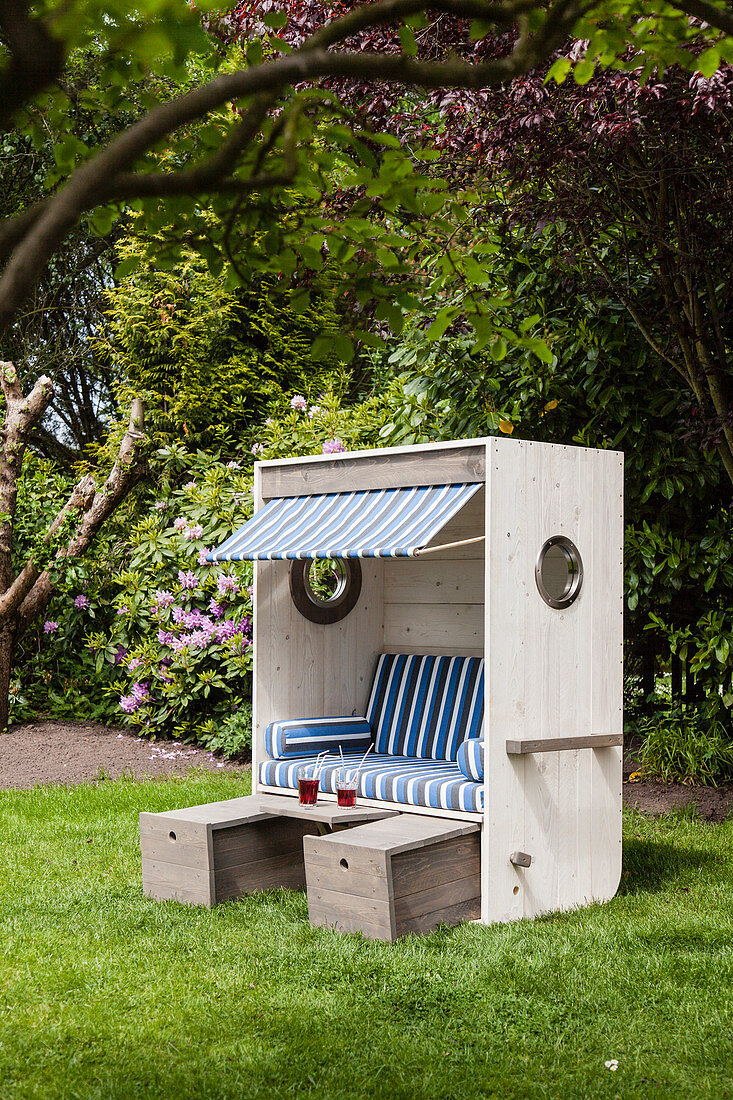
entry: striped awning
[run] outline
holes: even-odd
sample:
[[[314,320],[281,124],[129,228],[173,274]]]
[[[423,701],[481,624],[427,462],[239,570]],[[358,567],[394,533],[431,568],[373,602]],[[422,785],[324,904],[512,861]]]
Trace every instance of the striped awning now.
[[[237,532],[208,556],[211,561],[370,557],[408,557],[425,547],[474,495],[481,486],[476,483],[373,490],[273,499]]]

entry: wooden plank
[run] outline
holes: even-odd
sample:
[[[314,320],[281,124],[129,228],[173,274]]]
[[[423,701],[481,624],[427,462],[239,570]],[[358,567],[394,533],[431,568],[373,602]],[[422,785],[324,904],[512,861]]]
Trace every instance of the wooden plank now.
[[[331,860],[327,866],[317,864],[306,856],[306,882],[309,893],[315,890],[328,890],[342,894],[379,900],[386,904],[390,902],[391,894],[386,869],[380,874],[355,871],[350,863],[348,870],[341,867],[337,860],[335,866]]]
[[[479,648],[483,647],[484,631],[484,610],[482,604],[443,603],[416,605],[408,603],[384,603],[384,648],[400,649],[403,644],[440,647],[453,651],[454,647]]]
[[[451,905],[443,909],[416,916],[402,922],[397,932],[398,937],[409,934],[425,933],[435,930],[440,924],[455,925],[466,921],[477,920],[481,912],[481,905],[480,898],[476,897],[466,901]]]
[[[471,603],[484,605],[484,559],[450,561],[442,557],[428,560],[400,559],[388,559],[384,561],[384,603],[418,604]]]
[[[250,795],[244,797],[208,803],[173,811],[167,811],[159,815],[153,815],[172,822],[171,828],[175,828],[175,822],[191,822],[215,827],[227,826],[258,819],[264,819],[269,815],[260,809],[258,797]]]
[[[259,796],[259,804],[262,810],[273,815],[325,823],[331,826],[340,825],[350,826],[398,816],[400,812],[390,809],[379,809],[358,804],[350,808],[340,807],[334,802],[319,802],[314,806],[301,806],[295,792],[295,797]]]
[[[475,833],[400,854],[392,859],[393,891],[395,899],[443,884],[447,884],[467,877],[474,877],[479,894],[480,854],[480,836]]]
[[[479,831],[479,824],[413,815],[400,815],[399,817],[359,826],[345,833],[334,834],[320,839],[319,844],[331,846],[347,857],[349,851],[362,848],[383,851],[395,856],[402,852],[449,840]]]
[[[260,464],[260,488],[264,500],[275,498],[371,489],[483,482],[485,477],[485,448],[480,444],[459,444],[444,448],[430,447],[417,454],[412,449],[401,453],[391,449],[373,455],[356,453],[325,459],[304,458],[295,464]]]
[[[418,892],[403,895],[395,899],[395,916],[398,930],[405,923],[428,914],[449,909],[456,905],[476,899],[480,901],[480,879],[478,871],[470,876],[439,884]]]
[[[303,843],[304,856],[307,871],[312,867],[315,875],[339,865],[342,858],[346,861],[348,870],[360,875],[367,875],[387,880],[387,859],[384,851],[373,847],[344,846],[333,843],[327,845],[321,844],[325,838],[305,837]]]
[[[382,929],[389,938],[393,933],[393,926],[389,904],[379,899],[346,894],[342,892],[317,887],[308,891],[309,920],[313,921],[315,915],[320,923],[324,922],[331,926],[347,931],[363,931],[365,926]]]
[[[476,812],[438,808],[413,806],[384,800],[370,799],[359,796],[357,805],[370,806],[380,809],[392,809],[404,816],[428,816],[447,821],[463,821],[481,824],[484,818],[483,812]],[[261,785],[261,793],[282,794],[282,788]],[[319,793],[319,802],[336,802],[336,796],[326,793]],[[292,793],[297,797],[297,791]]]
[[[305,889],[305,873],[301,848],[295,848],[280,855],[235,866],[223,868],[215,872],[215,901],[228,900],[245,894],[277,888],[298,889]]]
[[[199,904],[211,904],[210,881],[208,870],[187,867],[158,860],[145,860],[142,875],[144,893],[159,900],[174,899],[176,898]]]
[[[587,748],[596,749],[623,745],[623,734],[596,735],[537,739],[531,740],[506,740],[506,753],[511,754],[520,754],[574,750]]]
[[[362,918],[355,918],[353,914],[345,914],[337,917],[326,907],[313,902],[309,907],[309,921],[312,926],[331,929],[345,933],[360,933],[369,939],[392,941],[396,938],[392,932],[391,924],[385,920],[375,923],[368,922]]]

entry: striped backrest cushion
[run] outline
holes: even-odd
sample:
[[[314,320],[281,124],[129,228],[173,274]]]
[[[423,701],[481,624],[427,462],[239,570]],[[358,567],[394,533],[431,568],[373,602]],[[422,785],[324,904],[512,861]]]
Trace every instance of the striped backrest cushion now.
[[[265,735],[265,749],[270,758],[275,760],[323,752],[327,750],[337,755],[342,747],[344,752],[366,751],[372,742],[372,733],[368,723],[363,717],[341,716],[337,717],[286,720],[272,723],[267,727]]]
[[[367,711],[367,719],[375,735],[375,753],[455,761],[459,745],[467,738],[481,736],[483,727],[484,699],[484,660],[478,657],[427,656],[399,654],[382,654],[379,659]]]

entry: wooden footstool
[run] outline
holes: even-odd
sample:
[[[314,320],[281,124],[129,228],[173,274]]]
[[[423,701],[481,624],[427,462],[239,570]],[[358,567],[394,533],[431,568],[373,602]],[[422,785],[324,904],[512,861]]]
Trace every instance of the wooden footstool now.
[[[303,838],[310,924],[330,927],[349,932],[360,931],[370,938],[392,940],[411,932],[428,932],[442,923],[454,923],[480,917],[480,825],[411,814],[401,814],[395,818],[364,825],[340,834]]]
[[[140,814],[140,830],[143,888],[146,895],[157,900],[175,899],[187,903],[208,906],[253,892],[278,887],[304,889],[303,837],[397,815],[396,811],[357,806],[346,810],[326,801],[310,807],[300,806],[297,796],[254,795],[169,812]]]

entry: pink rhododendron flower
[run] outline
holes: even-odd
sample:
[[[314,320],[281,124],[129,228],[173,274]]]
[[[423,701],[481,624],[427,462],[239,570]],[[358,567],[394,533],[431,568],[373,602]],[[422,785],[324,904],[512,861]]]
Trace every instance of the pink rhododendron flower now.
[[[173,608],[172,615],[173,622],[177,625],[182,625],[186,617],[186,611],[182,608],[177,606]]]
[[[157,590],[155,596],[156,604],[162,608],[168,608],[174,601],[174,597],[172,593],[166,590]]]
[[[138,667],[142,664],[141,658],[133,657],[128,663],[128,669],[133,670]]]
[[[122,607],[118,608],[116,613],[119,617],[127,614],[129,614],[129,609],[126,605]]]
[[[224,614],[224,608],[212,597],[209,603],[209,610],[213,616],[217,619],[221,618]]]
[[[190,491],[196,488],[196,484],[195,480],[191,480],[184,485],[184,491]]]
[[[54,621],[49,620],[44,622],[44,626],[43,628],[45,633],[50,634],[55,633],[58,629],[58,624]]]
[[[203,536],[203,528],[199,523],[191,526],[187,526],[184,531],[184,538],[188,541],[193,541],[199,539]]]
[[[300,395],[294,395],[291,399],[290,404],[292,409],[305,412],[308,406],[308,404],[304,396]]]
[[[122,710],[129,714],[134,713],[140,705],[132,695],[122,695],[119,702]]]
[[[195,574],[189,570],[187,571],[179,570],[178,575],[178,580],[183,589],[194,590],[198,587],[198,580]]]
[[[322,449],[322,454],[332,454],[345,452],[347,449],[344,443],[337,438],[333,438],[324,442]]]
[[[251,451],[252,455],[256,457],[257,455],[264,454],[265,446],[262,442],[257,442],[252,446]]]
[[[146,701],[150,698],[149,685],[150,684],[137,682],[132,685],[131,692],[132,698],[136,700],[139,705]]]
[[[162,646],[171,647],[174,637],[173,632],[166,632],[162,628],[157,631],[157,641]]]
[[[90,606],[89,598],[85,595],[81,594],[76,597],[74,601],[74,605],[77,609],[82,610],[87,610]]]
[[[320,406],[312,405],[308,411],[308,415],[310,419],[313,419],[319,415],[322,411]]]
[[[154,506],[155,510],[162,511],[168,510],[169,505],[168,501],[161,500],[156,502]]]
[[[202,566],[210,564],[208,561],[208,555],[210,551],[204,547],[199,551],[197,560],[199,566]]]
[[[220,596],[234,595],[239,592],[239,584],[236,578],[223,573],[217,577],[217,589]]]
[[[173,521],[173,526],[176,531],[181,532],[189,526],[185,518],[179,516]]]

